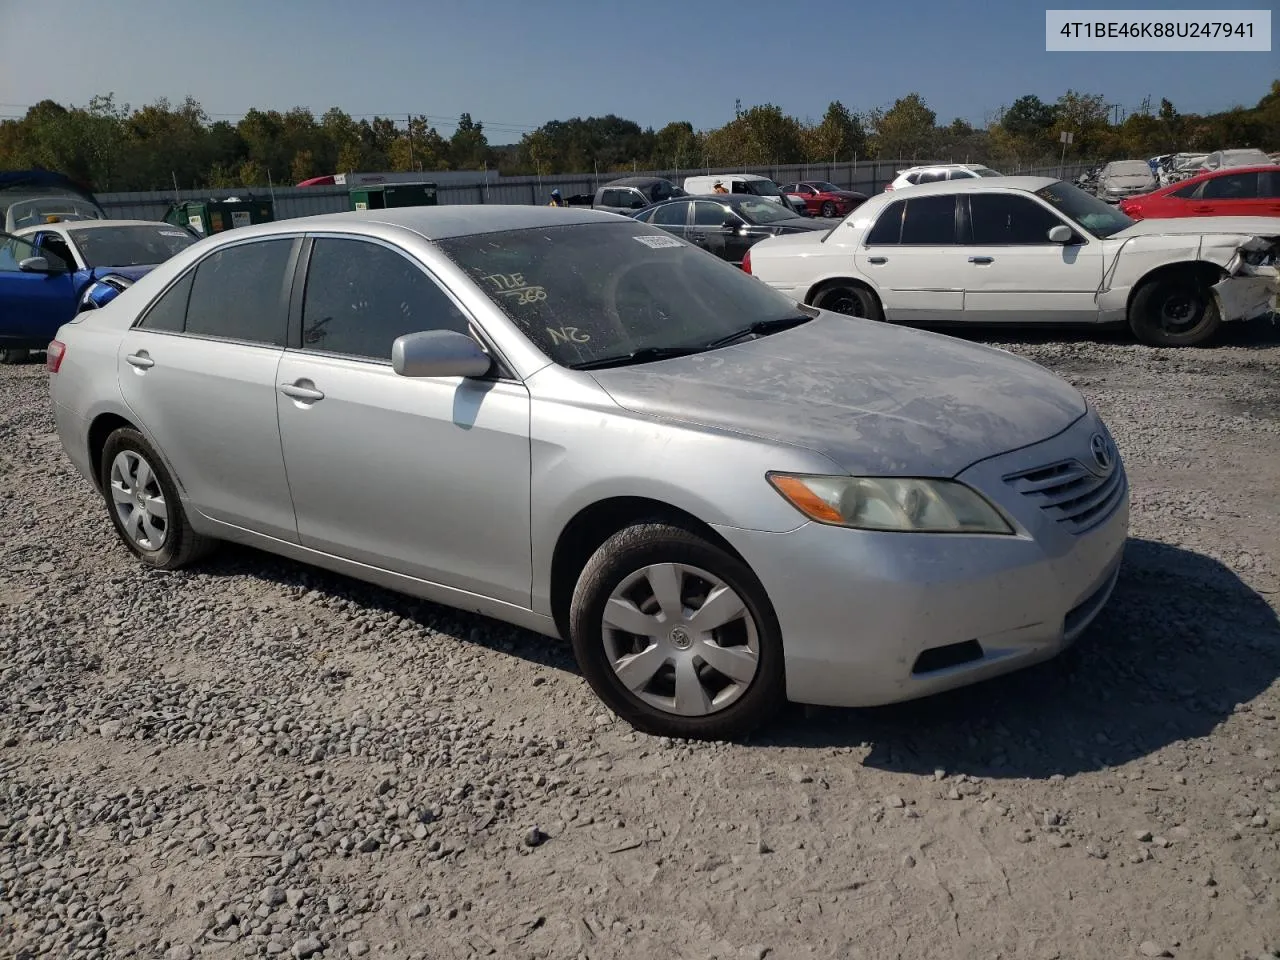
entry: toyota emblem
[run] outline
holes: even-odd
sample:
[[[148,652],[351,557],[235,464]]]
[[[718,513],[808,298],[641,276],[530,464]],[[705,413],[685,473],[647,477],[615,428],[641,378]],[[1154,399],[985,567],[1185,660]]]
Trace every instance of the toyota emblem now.
[[[1095,433],[1090,440],[1090,449],[1096,465],[1104,472],[1110,470],[1113,462],[1112,450],[1105,436],[1100,433]]]

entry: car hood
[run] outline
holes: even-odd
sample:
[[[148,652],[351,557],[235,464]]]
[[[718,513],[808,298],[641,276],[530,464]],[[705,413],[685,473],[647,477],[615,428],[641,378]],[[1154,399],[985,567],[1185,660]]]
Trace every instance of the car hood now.
[[[1115,187],[1129,189],[1148,187],[1155,183],[1153,175],[1113,175],[1103,179],[1107,187]]]
[[[1173,217],[1153,220],[1142,220],[1112,235],[1112,239],[1126,239],[1132,237],[1158,235],[1204,235],[1211,234],[1273,237],[1280,236],[1280,217]]]
[[[723,349],[648,364],[592,371],[592,376],[620,407],[648,416],[729,431],[809,449],[822,454],[854,475],[954,476],[976,461],[1049,438],[1062,431],[1088,410],[1080,392],[1040,366],[1005,352],[936,334],[823,312],[818,318],[799,327]]]

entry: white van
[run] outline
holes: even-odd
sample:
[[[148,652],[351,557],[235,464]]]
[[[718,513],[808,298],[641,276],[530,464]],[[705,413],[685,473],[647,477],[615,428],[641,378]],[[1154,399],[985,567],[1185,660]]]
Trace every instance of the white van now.
[[[752,194],[791,207],[802,214],[808,209],[802,200],[793,200],[783,195],[775,182],[764,176],[750,174],[695,175],[685,179],[683,188],[686,193],[692,195],[711,195],[721,192],[716,189],[716,185],[721,185],[725,192],[736,194]]]

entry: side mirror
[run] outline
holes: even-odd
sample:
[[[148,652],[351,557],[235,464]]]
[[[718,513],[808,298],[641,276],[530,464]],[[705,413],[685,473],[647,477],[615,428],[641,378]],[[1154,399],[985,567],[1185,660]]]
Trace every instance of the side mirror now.
[[[31,273],[40,273],[47,274],[60,272],[56,267],[52,265],[48,259],[42,256],[35,256],[21,260],[18,265],[20,271]]]
[[[1060,224],[1051,228],[1048,232],[1048,238],[1051,242],[1059,244],[1066,244],[1070,243],[1074,235],[1072,230],[1065,225]]]
[[[392,367],[398,375],[408,377],[479,377],[488,373],[492,366],[492,359],[471,336],[454,331],[436,330],[403,335],[395,340],[392,346]]]

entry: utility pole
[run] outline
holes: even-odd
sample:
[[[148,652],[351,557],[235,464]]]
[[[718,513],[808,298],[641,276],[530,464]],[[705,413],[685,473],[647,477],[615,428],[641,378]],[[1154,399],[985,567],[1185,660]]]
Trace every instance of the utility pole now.
[[[409,162],[410,170],[413,170],[415,166],[414,153],[414,141],[412,123],[412,114],[407,115],[407,130],[409,146]]]

